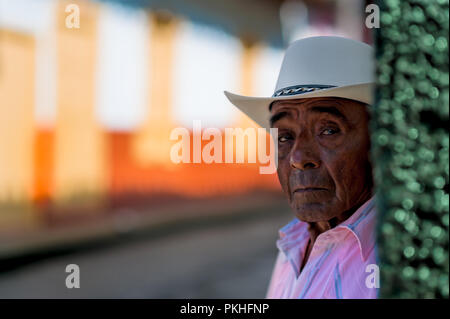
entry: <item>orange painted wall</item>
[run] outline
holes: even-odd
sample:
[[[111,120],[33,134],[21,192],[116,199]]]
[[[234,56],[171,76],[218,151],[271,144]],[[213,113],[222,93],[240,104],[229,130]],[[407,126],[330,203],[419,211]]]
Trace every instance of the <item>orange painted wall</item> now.
[[[168,165],[157,165],[141,166],[133,158],[131,150],[133,137],[132,133],[117,133],[108,133],[109,152],[108,157],[110,161],[111,172],[110,179],[110,191],[112,195],[129,192],[162,193],[170,193],[194,197],[209,196],[220,194],[235,194],[259,188],[266,189],[279,189],[276,175],[259,175],[259,164],[237,164],[215,163],[210,164],[202,163],[184,163]],[[223,155],[225,151],[225,141],[223,137]],[[203,146],[209,141],[202,141]],[[191,141],[191,157],[192,155],[192,143]]]
[[[33,155],[34,176],[33,181],[33,201],[39,204],[45,204],[49,202],[51,198],[53,189],[53,180],[54,176],[53,171],[54,160],[53,162],[54,150],[54,136],[53,131],[46,129],[40,129],[35,132]]]
[[[131,195],[146,195],[169,194],[190,197],[205,197],[217,195],[230,195],[258,189],[273,190],[279,189],[278,181],[275,174],[271,175],[259,175],[259,164],[238,164],[216,163],[209,164],[203,163],[196,164],[186,163],[167,165],[151,165],[143,166],[134,158],[132,153],[133,133],[129,132],[107,132],[106,137],[106,157],[109,169],[107,176],[107,196],[116,197]],[[51,200],[54,176],[52,159],[54,139],[53,132],[48,130],[41,130],[36,133],[34,148],[34,200],[39,203]],[[202,141],[203,146],[209,141]],[[191,141],[191,155],[193,150]],[[226,149],[223,145],[223,154]]]

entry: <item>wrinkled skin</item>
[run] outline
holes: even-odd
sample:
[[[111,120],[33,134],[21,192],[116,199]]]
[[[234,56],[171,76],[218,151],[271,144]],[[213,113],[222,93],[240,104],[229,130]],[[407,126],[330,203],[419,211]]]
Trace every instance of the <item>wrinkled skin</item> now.
[[[312,243],[319,234],[335,226],[346,219],[372,196],[372,172],[369,156],[370,142],[368,130],[369,115],[365,104],[356,101],[340,98],[329,97],[325,98],[309,98],[274,102],[271,106],[271,113],[272,127],[278,128],[278,177],[284,192],[287,196],[290,205],[297,218],[309,223]]]

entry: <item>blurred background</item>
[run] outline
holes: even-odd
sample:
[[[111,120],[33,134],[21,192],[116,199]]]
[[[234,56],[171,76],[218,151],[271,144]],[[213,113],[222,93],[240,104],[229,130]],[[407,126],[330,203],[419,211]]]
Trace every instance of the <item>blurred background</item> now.
[[[275,244],[279,228],[293,218],[281,193],[276,175],[259,175],[259,164],[173,164],[170,160],[170,131],[177,126],[192,130],[193,120],[201,120],[202,127],[256,127],[254,123],[231,105],[222,94],[224,90],[255,96],[272,96],[284,50],[294,40],[315,35],[341,35],[372,44],[372,34],[364,26],[366,2],[357,0],[284,1],[280,0],[218,1],[199,0],[167,1],[146,0],[114,1],[0,0],[0,297],[107,298],[189,298],[259,298],[265,295],[277,251]],[[69,264],[80,265],[81,289],[67,289],[65,267]],[[65,21],[74,11],[70,4],[77,4],[80,16],[80,28],[68,28]],[[224,148],[234,150],[234,146],[224,143]]]

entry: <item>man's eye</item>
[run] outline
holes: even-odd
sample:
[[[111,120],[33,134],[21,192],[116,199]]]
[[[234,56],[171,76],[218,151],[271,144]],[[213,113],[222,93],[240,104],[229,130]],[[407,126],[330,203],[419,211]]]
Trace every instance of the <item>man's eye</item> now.
[[[321,135],[333,135],[339,132],[339,129],[335,129],[329,128],[328,129],[324,129],[321,133]]]
[[[292,139],[289,135],[282,135],[281,137],[280,135],[278,139],[279,143],[284,143]]]

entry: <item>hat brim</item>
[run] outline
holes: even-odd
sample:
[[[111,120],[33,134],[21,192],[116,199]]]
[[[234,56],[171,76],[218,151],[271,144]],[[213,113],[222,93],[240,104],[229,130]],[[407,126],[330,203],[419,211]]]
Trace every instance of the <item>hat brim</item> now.
[[[337,97],[350,99],[362,102],[368,104],[372,104],[374,83],[364,83],[362,84],[350,85],[325,89],[301,94],[276,97],[254,97],[239,95],[226,91],[224,93],[231,103],[243,112],[255,122],[262,127],[266,128],[270,128],[269,117],[270,114],[269,109],[270,104],[275,101],[321,97]]]

